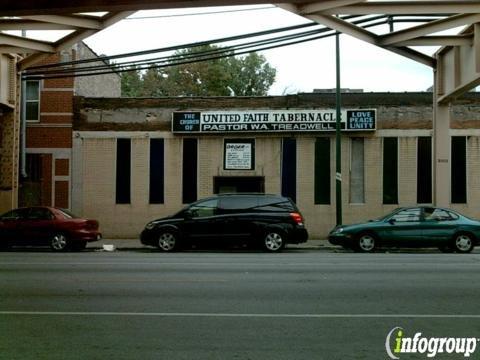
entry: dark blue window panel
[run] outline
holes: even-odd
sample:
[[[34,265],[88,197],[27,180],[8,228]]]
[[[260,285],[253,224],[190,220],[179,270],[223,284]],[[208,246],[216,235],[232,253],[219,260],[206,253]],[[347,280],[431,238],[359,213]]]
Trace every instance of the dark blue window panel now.
[[[417,203],[424,204],[428,204],[432,203],[432,137],[418,137],[417,158]]]
[[[330,164],[331,159],[330,148],[330,138],[326,137],[317,138],[315,142],[314,179],[314,198],[315,204],[330,204],[331,192],[330,193],[331,184],[330,179],[331,175]]]
[[[198,176],[197,172],[198,166],[198,143],[197,139],[191,138],[185,138],[183,142],[183,151],[182,174],[182,200],[184,204],[188,204],[193,202],[197,200],[197,182]]]
[[[129,204],[131,201],[131,139],[117,139],[117,147],[116,170],[116,204]]]
[[[466,144],[466,137],[462,136],[454,136],[451,140],[451,203],[467,203],[467,187],[466,189],[467,181]]]
[[[149,200],[150,204],[164,204],[164,163],[165,165],[164,156],[164,139],[151,139],[150,144],[150,165]]]
[[[398,138],[394,137],[385,137],[383,140],[384,144],[383,153],[383,204],[398,204]]]

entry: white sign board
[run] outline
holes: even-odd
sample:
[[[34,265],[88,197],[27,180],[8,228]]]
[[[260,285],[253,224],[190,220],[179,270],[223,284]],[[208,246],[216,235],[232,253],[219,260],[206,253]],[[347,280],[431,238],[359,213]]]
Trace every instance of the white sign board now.
[[[254,144],[250,141],[238,141],[238,142],[226,140],[225,144],[224,153],[224,170],[250,170],[254,169]]]

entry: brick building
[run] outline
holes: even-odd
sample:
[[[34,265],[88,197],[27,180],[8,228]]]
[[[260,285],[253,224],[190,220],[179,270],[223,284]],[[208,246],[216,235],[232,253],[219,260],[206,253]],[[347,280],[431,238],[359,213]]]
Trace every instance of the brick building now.
[[[172,214],[191,201],[220,192],[253,191],[284,194],[293,198],[305,216],[308,229],[313,237],[324,237],[335,224],[335,144],[332,123],[334,119],[335,95],[326,93],[271,97],[215,98],[111,99],[77,98],[73,134],[73,164],[72,209],[79,214],[87,213],[100,220],[106,237],[136,237],[148,220]],[[343,218],[345,224],[381,216],[399,206],[433,203],[432,145],[432,93],[350,93],[343,95],[343,108],[356,110],[345,114],[347,130],[343,132],[342,150]],[[480,217],[480,97],[478,93],[468,93],[451,108],[451,178],[450,206],[474,217]]]
[[[20,171],[21,178],[19,196],[19,206],[40,205],[47,205],[70,209],[71,199],[72,121],[73,117],[73,96],[92,96],[117,97],[121,95],[120,77],[117,73],[99,76],[88,77],[35,80],[29,80],[25,82],[25,104],[24,108],[26,127],[24,166]],[[68,51],[63,51],[45,59],[42,64],[58,63],[73,60],[94,58],[98,56],[84,43],[80,42]]]

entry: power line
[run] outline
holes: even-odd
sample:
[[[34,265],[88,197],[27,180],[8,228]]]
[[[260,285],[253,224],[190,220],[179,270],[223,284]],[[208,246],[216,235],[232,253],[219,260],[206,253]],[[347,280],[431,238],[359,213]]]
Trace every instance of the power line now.
[[[87,66],[78,68],[57,69],[65,64],[74,64],[85,63],[81,61],[77,61],[66,63],[52,64],[44,66],[38,66],[28,71],[23,75],[23,79],[40,79],[99,75],[168,67],[220,59],[233,56],[239,55],[307,42],[331,36],[337,33],[334,30],[325,27],[318,29],[290,34],[223,47],[185,54],[175,54],[161,57],[110,64]],[[392,18],[384,15],[378,15],[351,21],[353,24],[360,25],[366,28],[392,23]],[[286,28],[277,29],[225,38],[224,39],[244,39],[248,37],[253,37],[257,34],[271,34],[292,29],[297,29],[317,25],[309,23]],[[202,42],[166,48],[145,51],[141,53],[155,53],[168,51],[172,49],[184,49],[193,48],[218,42],[223,39]],[[421,18],[422,22],[436,20],[428,18]],[[137,53],[117,55],[118,56],[127,57]],[[97,62],[105,58],[88,60]],[[420,20],[407,19],[412,22]],[[54,69],[48,71],[44,68]]]
[[[48,68],[65,66],[86,63],[118,59],[128,57],[134,57],[148,55],[153,53],[171,51],[179,50],[192,47],[199,47],[205,45],[214,44],[239,40],[251,37],[256,37],[274,34],[275,33],[298,30],[304,28],[317,26],[321,26],[318,23],[312,22],[297,25],[273,29],[228,37],[219,38],[212,40],[203,41],[167,47],[133,52],[107,56],[99,56],[98,58],[86,59],[42,65],[38,65],[29,67],[28,70],[43,69]]]
[[[175,54],[161,57],[151,58],[143,60],[135,60],[126,62],[109,64],[70,68],[57,70],[41,70],[29,71],[27,75],[42,74],[47,75],[47,74],[70,73],[72,72],[79,73],[86,71],[99,70],[113,68],[124,68],[128,66],[140,66],[152,64],[171,63],[179,59],[199,58],[212,55],[217,55],[223,53],[226,55],[231,52],[235,52],[239,50],[250,49],[250,52],[257,51],[256,49],[260,46],[275,43],[316,35],[331,30],[326,28],[298,33],[290,34],[279,37],[270,38],[228,46],[215,48],[204,51],[200,51],[184,54]]]

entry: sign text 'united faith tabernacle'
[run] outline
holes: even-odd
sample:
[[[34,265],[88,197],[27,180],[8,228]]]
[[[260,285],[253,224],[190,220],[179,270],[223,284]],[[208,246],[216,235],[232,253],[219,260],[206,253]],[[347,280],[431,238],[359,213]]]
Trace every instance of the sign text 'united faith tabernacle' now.
[[[173,112],[172,133],[218,133],[241,132],[290,132],[335,131],[336,125],[336,110],[276,110],[272,111],[264,110],[256,111],[223,111],[201,112]],[[356,110],[341,110],[341,130],[346,131],[376,131],[376,109],[358,109]]]

